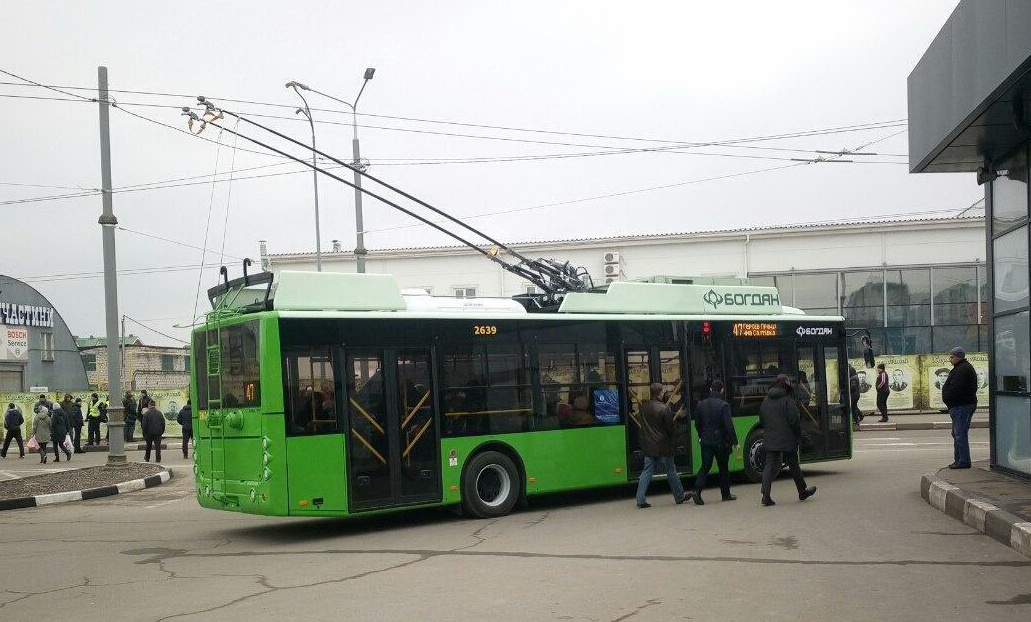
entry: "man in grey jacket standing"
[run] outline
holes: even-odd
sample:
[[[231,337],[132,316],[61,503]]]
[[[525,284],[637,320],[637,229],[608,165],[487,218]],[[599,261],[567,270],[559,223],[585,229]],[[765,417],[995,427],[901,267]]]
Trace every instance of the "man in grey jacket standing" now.
[[[793,388],[788,376],[781,374],[777,378],[760,407],[760,423],[764,430],[763,445],[765,460],[761,489],[762,495],[761,502],[763,506],[776,505],[770,496],[772,483],[783,464],[787,464],[797,489],[799,500],[803,501],[814,494],[817,490],[815,486],[807,486],[799,466],[798,449],[801,434],[799,412],[793,398]]]
[[[640,413],[641,417],[640,442],[644,457],[644,467],[640,477],[636,495],[637,508],[650,508],[646,498],[647,489],[657,466],[665,466],[668,481],[676,503],[681,504],[692,497],[692,493],[685,492],[674,462],[672,440],[676,417],[662,400],[663,384],[654,383],[650,385],[651,399],[642,406]]]

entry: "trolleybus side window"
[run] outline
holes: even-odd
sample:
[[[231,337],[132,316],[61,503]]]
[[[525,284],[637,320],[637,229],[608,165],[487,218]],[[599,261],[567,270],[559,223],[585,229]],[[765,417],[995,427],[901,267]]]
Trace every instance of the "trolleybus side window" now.
[[[480,345],[457,346],[449,348],[443,352],[444,422],[444,435],[459,436],[528,431],[532,409],[532,388],[526,364],[526,357],[521,346],[497,344],[488,346]]]
[[[604,345],[580,344],[548,344],[539,346],[539,369],[545,407],[544,418],[538,427],[545,429],[559,427],[575,427],[588,425],[618,423],[621,419],[615,357]]]
[[[332,359],[328,347],[311,347],[285,350],[283,363],[284,397],[288,434],[295,435],[326,433],[334,433],[339,431]]]
[[[196,331],[193,336],[193,354],[192,359],[194,363],[195,371],[194,385],[197,389],[197,394],[196,409],[208,409],[208,403],[207,352],[206,347],[205,331]]]
[[[258,328],[258,322],[247,322],[220,329],[222,406],[227,408],[238,407],[255,407],[260,405],[260,388]]]
[[[741,339],[730,341],[728,367],[730,402],[734,416],[758,416],[760,404],[780,373],[790,373],[788,353],[782,348],[779,340],[768,339],[756,340]]]

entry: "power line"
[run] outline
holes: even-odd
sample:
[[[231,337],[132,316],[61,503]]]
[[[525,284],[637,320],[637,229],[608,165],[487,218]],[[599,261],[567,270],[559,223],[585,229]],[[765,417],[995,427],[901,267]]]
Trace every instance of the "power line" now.
[[[772,140],[810,135],[809,132],[824,133],[831,133],[835,131],[851,131],[868,126],[872,129],[878,129],[874,126],[891,124],[897,126],[906,123],[906,118],[873,123],[834,127],[810,131],[717,141],[703,142],[689,142],[664,139],[633,137],[517,127],[431,119],[394,115],[367,113],[360,113],[355,116],[413,122],[518,132],[607,139],[629,141],[653,142],[686,146],[707,146]],[[294,110],[295,105],[223,97],[208,96],[208,100],[213,100]],[[136,94],[152,96],[191,98],[196,96],[191,94],[119,89],[109,89],[114,93]],[[329,108],[311,108],[312,112],[352,115],[351,111]],[[88,87],[75,87],[65,86],[60,88],[71,90],[93,90]],[[293,117],[263,115],[269,118],[276,118],[286,120],[297,120]],[[0,82],[0,85],[27,86],[23,84]],[[362,125],[371,129],[399,129]],[[251,112],[249,116],[262,116]],[[334,122],[316,121],[325,123],[338,124]],[[785,149],[789,151],[812,151]],[[766,147],[754,147],[756,148],[777,149]],[[244,110],[240,114],[247,114]]]
[[[204,253],[219,254],[218,251],[207,249],[201,246],[197,246],[147,233],[130,229],[120,225],[119,224],[118,229],[130,233],[170,243],[189,248],[203,251]],[[223,251],[221,255],[242,261],[244,258],[228,254]]]
[[[91,272],[68,273],[62,273],[24,277],[18,279],[25,282],[44,282],[83,279],[100,278],[104,276],[104,271],[89,271]],[[124,269],[120,268],[117,272],[119,276],[129,276],[144,275],[156,273],[178,272],[199,269],[199,263],[174,266],[160,266],[144,268],[134,268]],[[204,268],[214,270],[216,266],[211,265]]]
[[[157,334],[181,343],[189,344],[189,341],[184,340],[180,338],[172,336],[157,330],[127,315],[123,315],[123,318],[131,321],[137,324],[137,325]]]

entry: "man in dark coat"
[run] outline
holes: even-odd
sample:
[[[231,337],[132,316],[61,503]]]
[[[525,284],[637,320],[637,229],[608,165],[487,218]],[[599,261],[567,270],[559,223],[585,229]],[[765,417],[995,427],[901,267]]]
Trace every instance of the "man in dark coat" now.
[[[949,411],[952,422],[952,436],[954,440],[954,462],[947,467],[951,469],[965,469],[971,467],[971,463],[968,434],[973,414],[977,405],[977,393],[978,381],[976,371],[966,358],[964,348],[957,346],[950,351],[949,358],[953,366],[942,388],[942,398]]]
[[[730,404],[723,398],[724,386],[723,381],[715,380],[712,384],[708,397],[700,401],[695,409],[694,419],[701,449],[701,466],[695,480],[694,501],[697,505],[705,505],[701,495],[714,457],[719,471],[721,495],[724,501],[736,500],[736,496],[730,492],[730,476],[728,463],[731,451],[738,449],[738,442],[731,415]]]
[[[138,417],[138,408],[136,400],[130,391],[126,391],[123,400],[124,425],[123,436],[125,442],[133,442],[136,422]]]
[[[646,493],[657,464],[661,467],[664,461],[668,481],[676,503],[681,504],[692,497],[692,492],[685,493],[674,463],[672,441],[676,417],[662,400],[663,384],[655,383],[650,386],[651,399],[641,407],[641,427],[639,437],[642,451],[644,455],[644,468],[641,474],[636,495],[637,508],[650,508],[646,498]]]
[[[5,438],[0,457],[5,458],[12,439],[16,440],[19,448],[20,458],[25,458],[25,452],[22,438],[21,427],[24,423],[24,418],[20,409],[13,403],[9,403],[5,414],[4,425],[6,432]]]
[[[76,397],[69,412],[72,432],[73,448],[75,453],[83,453],[81,445],[81,431],[85,423],[82,408],[82,399]]]
[[[161,446],[162,436],[165,430],[165,420],[163,415],[155,406],[155,402],[151,399],[146,403],[147,407],[140,420],[142,433],[146,444],[145,451],[145,461],[149,463],[152,446],[155,450],[155,456],[156,462],[161,462]]]
[[[60,454],[62,451],[66,454],[67,460],[71,460],[71,453],[70,449],[64,446],[65,437],[69,435],[71,429],[70,420],[67,414],[59,403],[53,403],[53,408],[51,411],[51,434],[54,446],[55,462],[60,462]]]
[[[770,495],[773,480],[779,472],[783,464],[787,464],[797,489],[799,500],[803,501],[814,494],[817,490],[815,486],[807,487],[799,465],[799,460],[797,451],[801,435],[799,411],[792,397],[793,389],[789,377],[783,374],[778,376],[774,384],[769,390],[760,407],[760,423],[764,430],[763,447],[766,455],[761,488],[762,494],[761,502],[763,506],[776,505]]]
[[[180,411],[177,416],[177,422],[181,425],[182,431],[182,452],[185,460],[188,456],[189,443],[193,436],[192,429],[192,413],[191,400],[188,399],[186,404]]]

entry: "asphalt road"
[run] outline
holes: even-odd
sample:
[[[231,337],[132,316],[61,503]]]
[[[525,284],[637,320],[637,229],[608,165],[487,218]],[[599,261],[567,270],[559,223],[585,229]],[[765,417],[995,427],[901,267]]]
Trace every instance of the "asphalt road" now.
[[[758,485],[736,484],[737,502],[720,502],[717,490],[708,492],[706,506],[675,506],[664,484],[653,486],[650,510],[637,510],[629,488],[534,500],[529,508],[498,520],[472,520],[437,510],[355,521],[274,519],[202,510],[194,502],[192,481],[183,467],[169,484],[139,492],[83,502],[0,513],[0,617],[11,620],[326,620],[604,620],[936,620],[1031,621],[1031,560],[933,509],[919,497],[919,477],[952,461],[948,431],[861,433],[852,461],[815,465],[806,472],[819,494],[800,504],[788,478],[774,485],[775,508],[759,507]],[[987,430],[972,432],[974,459],[987,457]],[[186,467],[180,456],[165,463]]]

